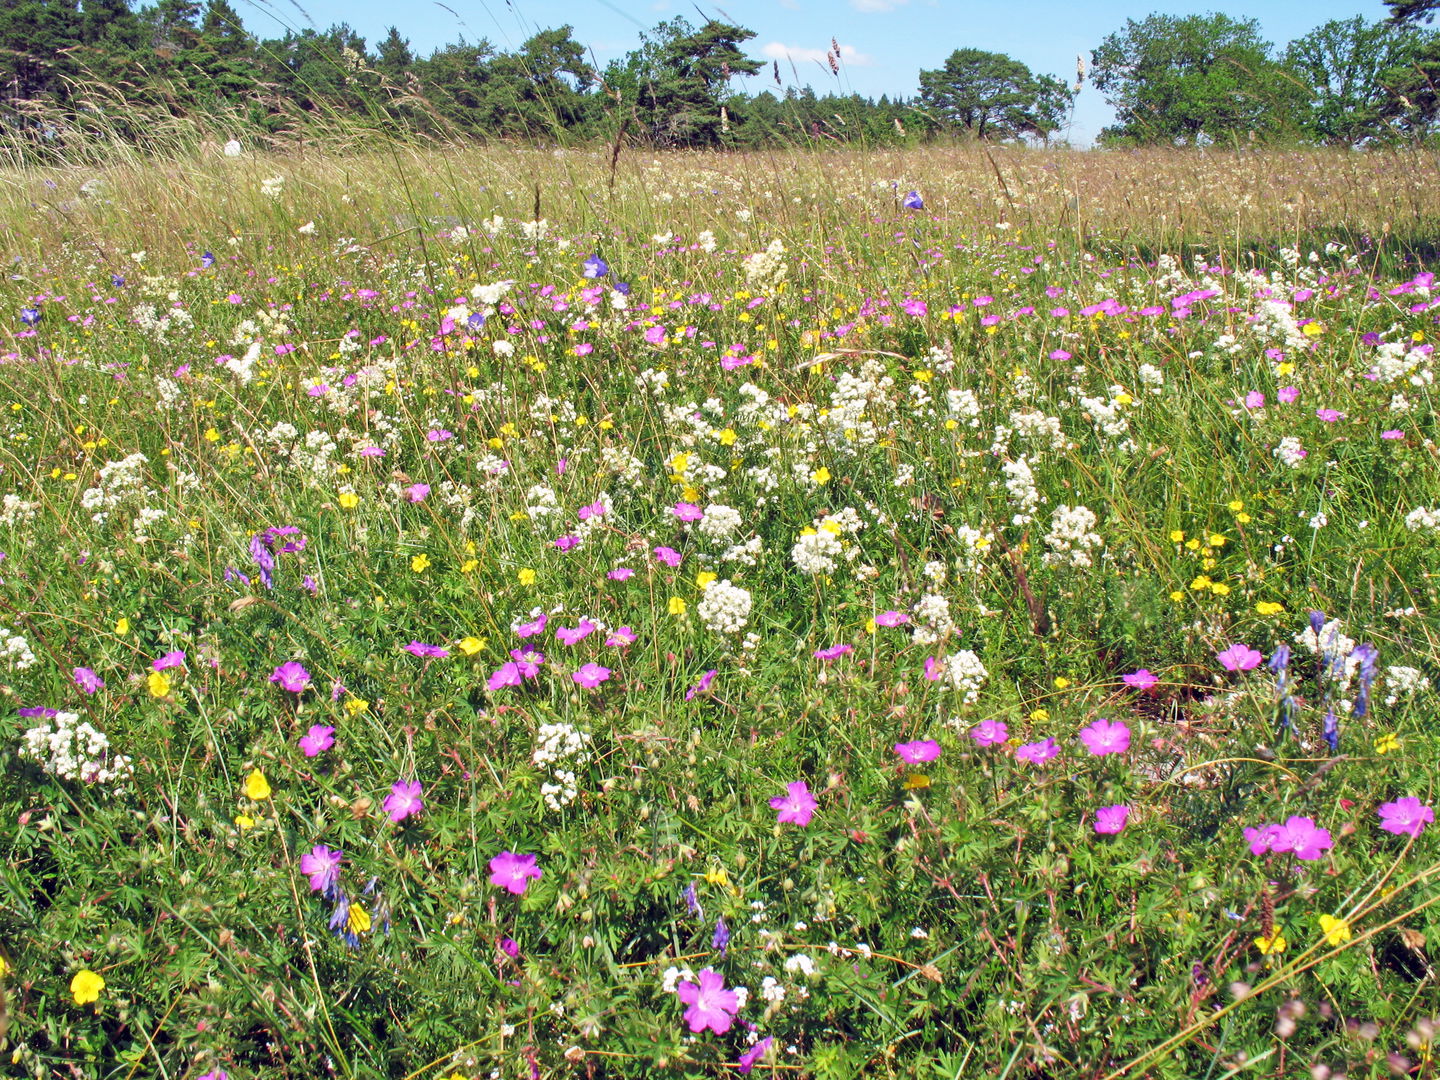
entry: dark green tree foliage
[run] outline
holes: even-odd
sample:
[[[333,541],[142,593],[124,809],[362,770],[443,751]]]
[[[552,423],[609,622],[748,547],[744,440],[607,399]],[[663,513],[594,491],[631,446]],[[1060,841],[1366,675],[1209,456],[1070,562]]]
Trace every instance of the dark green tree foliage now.
[[[1420,110],[1401,101],[1410,70],[1424,63],[1425,51],[1434,49],[1437,33],[1385,21],[1370,22],[1360,17],[1328,22],[1287,46],[1284,63],[1306,84],[1311,96],[1302,124],[1306,134],[1319,142],[1352,146],[1370,141],[1388,141],[1410,134],[1426,121]]]
[[[1386,70],[1381,76],[1392,96],[1382,110],[1382,116],[1418,138],[1430,134],[1440,117],[1440,35],[1428,34],[1422,43],[1403,63]],[[1413,27],[1432,23],[1440,8],[1440,0],[1386,0],[1394,23]]]
[[[983,140],[1004,140],[1030,136],[1046,138],[1062,126],[1073,97],[1069,88],[1053,76],[1035,76],[1026,64],[1003,54],[968,48],[954,51],[941,69],[919,72],[921,102],[939,121],[971,138]]]
[[[71,91],[67,83],[79,75],[79,63],[76,53],[81,43],[83,21],[75,0],[6,0],[0,7],[0,96],[12,117],[23,102],[45,96],[68,101]]]
[[[1090,80],[1117,112],[1117,124],[1102,131],[1101,140],[1193,145],[1258,138],[1279,134],[1294,126],[1293,116],[1305,105],[1305,89],[1273,59],[1270,44],[1261,38],[1256,20],[1236,20],[1222,14],[1184,17],[1154,14],[1139,22],[1128,20],[1125,29],[1109,35],[1093,53]]]

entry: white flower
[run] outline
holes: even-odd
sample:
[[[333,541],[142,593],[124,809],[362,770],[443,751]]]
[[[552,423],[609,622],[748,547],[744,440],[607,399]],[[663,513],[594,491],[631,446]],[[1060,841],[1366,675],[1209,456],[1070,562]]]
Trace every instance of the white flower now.
[[[315,222],[312,220],[297,228],[297,233],[304,235],[311,235],[315,233],[316,229]]]
[[[707,587],[697,607],[697,614],[702,623],[714,633],[737,633],[745,627],[752,609],[752,598],[750,592],[732,584],[729,579],[711,582]]]

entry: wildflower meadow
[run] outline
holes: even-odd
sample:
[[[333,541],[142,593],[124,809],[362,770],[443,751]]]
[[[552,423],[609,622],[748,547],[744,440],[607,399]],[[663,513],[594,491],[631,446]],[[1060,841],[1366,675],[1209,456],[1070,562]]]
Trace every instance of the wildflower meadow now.
[[[1440,677],[1440,476],[1433,154],[995,151],[628,155],[606,150],[306,150],[271,156],[237,144],[171,160],[14,169],[0,176],[6,278],[0,288],[0,1059],[12,1077],[457,1080],[679,1076],[1157,1078],[1434,1076],[1440,917],[1436,684]]]

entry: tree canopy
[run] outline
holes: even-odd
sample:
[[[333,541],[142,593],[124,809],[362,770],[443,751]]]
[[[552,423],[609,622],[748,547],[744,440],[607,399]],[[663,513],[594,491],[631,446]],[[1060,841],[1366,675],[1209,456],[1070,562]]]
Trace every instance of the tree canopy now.
[[[1035,76],[1026,64],[1003,54],[968,48],[954,51],[941,69],[920,71],[920,99],[940,121],[976,139],[1012,139],[1028,136],[1047,138],[1061,127],[1072,100],[1072,91],[1052,76]]]

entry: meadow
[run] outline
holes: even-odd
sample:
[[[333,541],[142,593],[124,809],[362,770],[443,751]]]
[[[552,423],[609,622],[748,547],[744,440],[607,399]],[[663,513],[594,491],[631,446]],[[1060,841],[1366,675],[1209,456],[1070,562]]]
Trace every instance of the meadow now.
[[[0,1053],[9,1076],[185,1080],[795,1076],[1169,1078],[1434,1076],[1440,922],[1436,682],[1440,679],[1440,468],[1433,347],[1440,330],[1433,269],[1440,208],[1431,153],[965,150],[730,155],[468,147],[298,146],[285,155],[209,143],[162,160],[120,155],[0,172],[5,277],[0,322]]]

